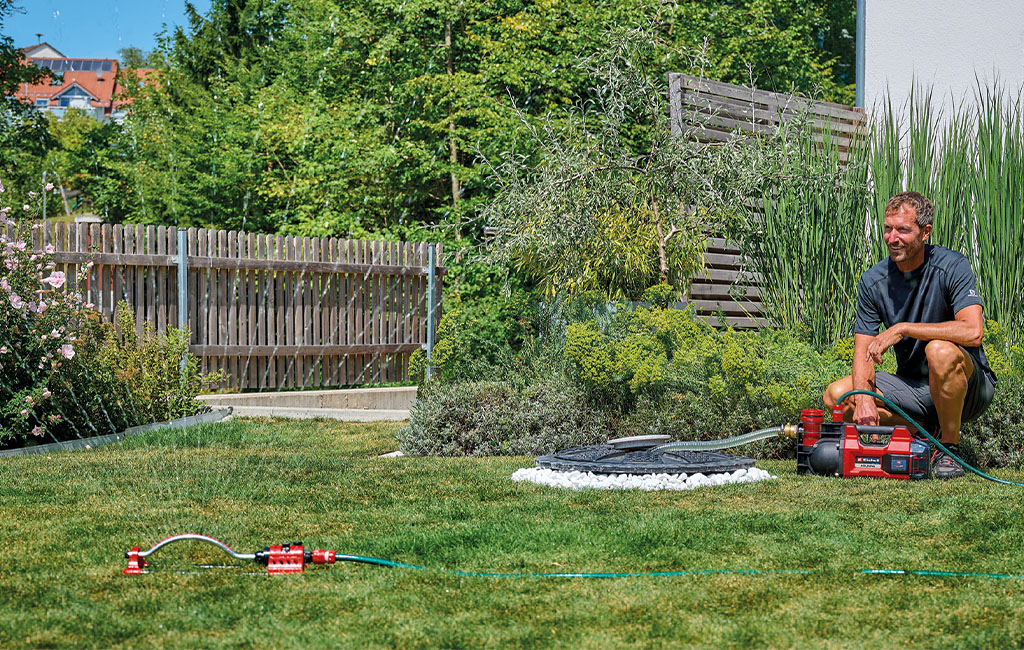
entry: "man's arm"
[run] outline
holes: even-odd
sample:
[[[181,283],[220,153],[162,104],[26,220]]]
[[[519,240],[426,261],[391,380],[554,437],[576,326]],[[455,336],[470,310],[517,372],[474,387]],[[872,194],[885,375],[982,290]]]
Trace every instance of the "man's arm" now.
[[[895,324],[874,337],[866,347],[867,358],[877,364],[881,364],[883,356],[887,350],[905,337],[913,338],[925,341],[936,340],[946,340],[965,347],[976,347],[981,345],[984,333],[983,309],[981,305],[970,305],[963,308],[955,314],[955,320],[939,323],[912,323],[904,322]]]
[[[875,366],[868,351],[878,337],[861,334],[854,334],[854,356],[851,371],[852,386],[854,390],[874,390]],[[855,409],[852,420],[856,424],[875,425],[879,423],[877,407],[874,398],[861,394],[854,396]]]

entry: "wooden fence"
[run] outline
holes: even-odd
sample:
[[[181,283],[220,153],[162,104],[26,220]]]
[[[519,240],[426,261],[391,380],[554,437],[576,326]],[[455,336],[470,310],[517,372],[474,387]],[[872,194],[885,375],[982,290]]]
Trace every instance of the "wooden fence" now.
[[[202,229],[187,229],[187,326],[190,331],[190,351],[200,358],[204,372],[224,371],[223,388],[254,389],[352,385],[409,380],[409,356],[427,341],[428,244],[420,243],[309,238]],[[67,275],[70,285],[108,321],[113,321],[118,301],[125,300],[134,309],[136,330],[141,333],[146,322],[161,332],[179,325],[178,288],[178,234],[176,228],[160,226],[47,223],[34,232],[33,247],[55,246],[54,261]],[[435,316],[440,314],[441,277],[445,269],[437,268]]]
[[[685,134],[705,141],[726,141],[745,133],[772,133],[781,122],[806,113],[811,122],[815,140],[822,142],[827,133],[838,139],[841,160],[846,160],[846,151],[852,139],[863,133],[866,119],[863,109],[708,80],[680,73],[668,73],[670,122],[673,134],[680,136]],[[728,324],[738,328],[751,328],[765,325],[757,278],[752,276],[746,287],[737,287],[741,294],[737,301],[730,296],[730,288],[743,271],[744,264],[738,249],[721,238],[716,237],[708,239],[707,268],[693,280],[688,296],[699,314],[715,323],[718,315],[723,315]]]

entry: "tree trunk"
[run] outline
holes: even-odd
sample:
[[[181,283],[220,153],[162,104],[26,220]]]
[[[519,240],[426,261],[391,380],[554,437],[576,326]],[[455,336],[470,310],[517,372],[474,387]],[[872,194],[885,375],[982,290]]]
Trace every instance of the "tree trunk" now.
[[[457,205],[460,199],[461,189],[461,185],[456,173],[455,168],[458,163],[458,149],[455,137],[455,127],[454,120],[450,119],[448,124],[450,163],[452,168],[450,174],[453,207]],[[447,74],[450,78],[454,75],[453,64],[451,20],[446,20],[445,25],[445,46],[447,54]]]
[[[667,241],[668,237],[666,237],[658,209],[658,205],[655,201],[653,204],[653,209],[656,226],[656,231],[658,238],[658,252],[659,258],[660,280],[662,284],[668,284],[668,277],[669,269],[667,257]]]

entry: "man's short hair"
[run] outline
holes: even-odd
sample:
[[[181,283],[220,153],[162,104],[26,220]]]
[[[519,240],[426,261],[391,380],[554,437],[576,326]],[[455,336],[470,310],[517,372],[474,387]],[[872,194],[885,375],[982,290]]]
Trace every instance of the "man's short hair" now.
[[[887,216],[895,213],[901,209],[904,205],[910,205],[915,211],[917,225],[922,228],[926,225],[932,224],[934,211],[931,200],[918,192],[908,191],[894,195],[888,202],[883,213]]]

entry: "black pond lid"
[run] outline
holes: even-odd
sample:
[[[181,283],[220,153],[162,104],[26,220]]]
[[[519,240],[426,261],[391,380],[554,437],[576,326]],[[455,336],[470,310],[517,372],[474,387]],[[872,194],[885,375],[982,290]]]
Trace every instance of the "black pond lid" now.
[[[608,444],[568,448],[546,456],[536,457],[535,462],[538,467],[562,471],[578,471],[602,474],[654,474],[658,473],[679,474],[711,474],[729,472],[752,467],[755,461],[751,458],[719,451],[668,450],[658,451],[650,448],[629,450]]]

